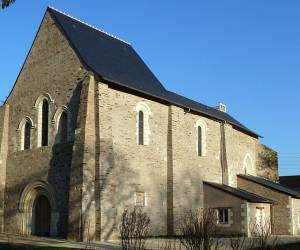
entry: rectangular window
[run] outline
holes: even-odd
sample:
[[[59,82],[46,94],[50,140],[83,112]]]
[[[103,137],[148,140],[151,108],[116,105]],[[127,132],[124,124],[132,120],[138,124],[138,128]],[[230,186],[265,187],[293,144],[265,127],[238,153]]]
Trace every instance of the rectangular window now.
[[[217,209],[218,213],[218,224],[229,224],[229,209],[227,208],[219,208]]]
[[[146,194],[145,192],[137,191],[135,194],[135,206],[141,207],[145,207],[147,205],[146,202]]]

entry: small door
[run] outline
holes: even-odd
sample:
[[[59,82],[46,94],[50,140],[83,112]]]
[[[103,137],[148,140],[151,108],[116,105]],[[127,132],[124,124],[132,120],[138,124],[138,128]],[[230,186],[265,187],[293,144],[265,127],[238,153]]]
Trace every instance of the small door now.
[[[34,217],[35,227],[34,234],[37,236],[41,236],[48,237],[50,236],[50,232],[51,214],[51,209],[50,204],[47,198],[48,197],[46,197],[42,195],[37,198],[35,204],[34,209],[34,213],[35,219]]]
[[[256,225],[258,233],[263,231],[264,229],[264,208],[256,208]]]

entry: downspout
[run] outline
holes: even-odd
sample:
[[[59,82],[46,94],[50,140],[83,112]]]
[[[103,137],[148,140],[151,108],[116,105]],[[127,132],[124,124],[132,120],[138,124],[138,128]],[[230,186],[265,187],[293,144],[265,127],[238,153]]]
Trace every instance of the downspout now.
[[[226,122],[224,121],[223,120],[220,124],[220,132],[221,136],[220,145],[220,157],[222,173],[222,184],[228,185],[229,183],[229,179],[228,168],[227,159],[226,142],[225,125]]]

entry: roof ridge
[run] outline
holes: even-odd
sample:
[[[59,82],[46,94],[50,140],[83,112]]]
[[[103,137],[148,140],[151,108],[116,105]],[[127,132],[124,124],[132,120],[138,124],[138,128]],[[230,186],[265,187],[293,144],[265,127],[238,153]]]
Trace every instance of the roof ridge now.
[[[96,30],[109,36],[120,41],[125,43],[129,45],[132,45],[129,42],[116,36],[101,29],[85,22],[65,12],[61,11],[57,9],[52,6],[48,5],[50,6],[47,7],[55,11],[59,12],[59,13],[64,15],[81,23],[91,28]]]

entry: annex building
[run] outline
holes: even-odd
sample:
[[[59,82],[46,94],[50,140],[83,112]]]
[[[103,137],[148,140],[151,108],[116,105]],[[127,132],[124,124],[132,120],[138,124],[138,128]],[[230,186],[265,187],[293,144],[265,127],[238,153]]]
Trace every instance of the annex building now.
[[[93,240],[107,240],[117,236],[120,217],[125,208],[142,207],[151,217],[153,235],[171,235],[177,232],[180,220],[187,210],[212,206],[218,213],[218,224],[221,234],[250,234],[250,226],[252,222],[260,223],[263,219],[271,219],[273,234],[299,234],[300,193],[277,183],[278,177],[277,154],[259,142],[260,136],[236,120],[226,112],[226,107],[212,108],[167,90],[154,75],[135,51],[130,44],[57,10],[48,7],[28,55],[12,90],[4,104],[0,108],[0,232],[8,233],[66,238],[81,241],[89,237]]]

